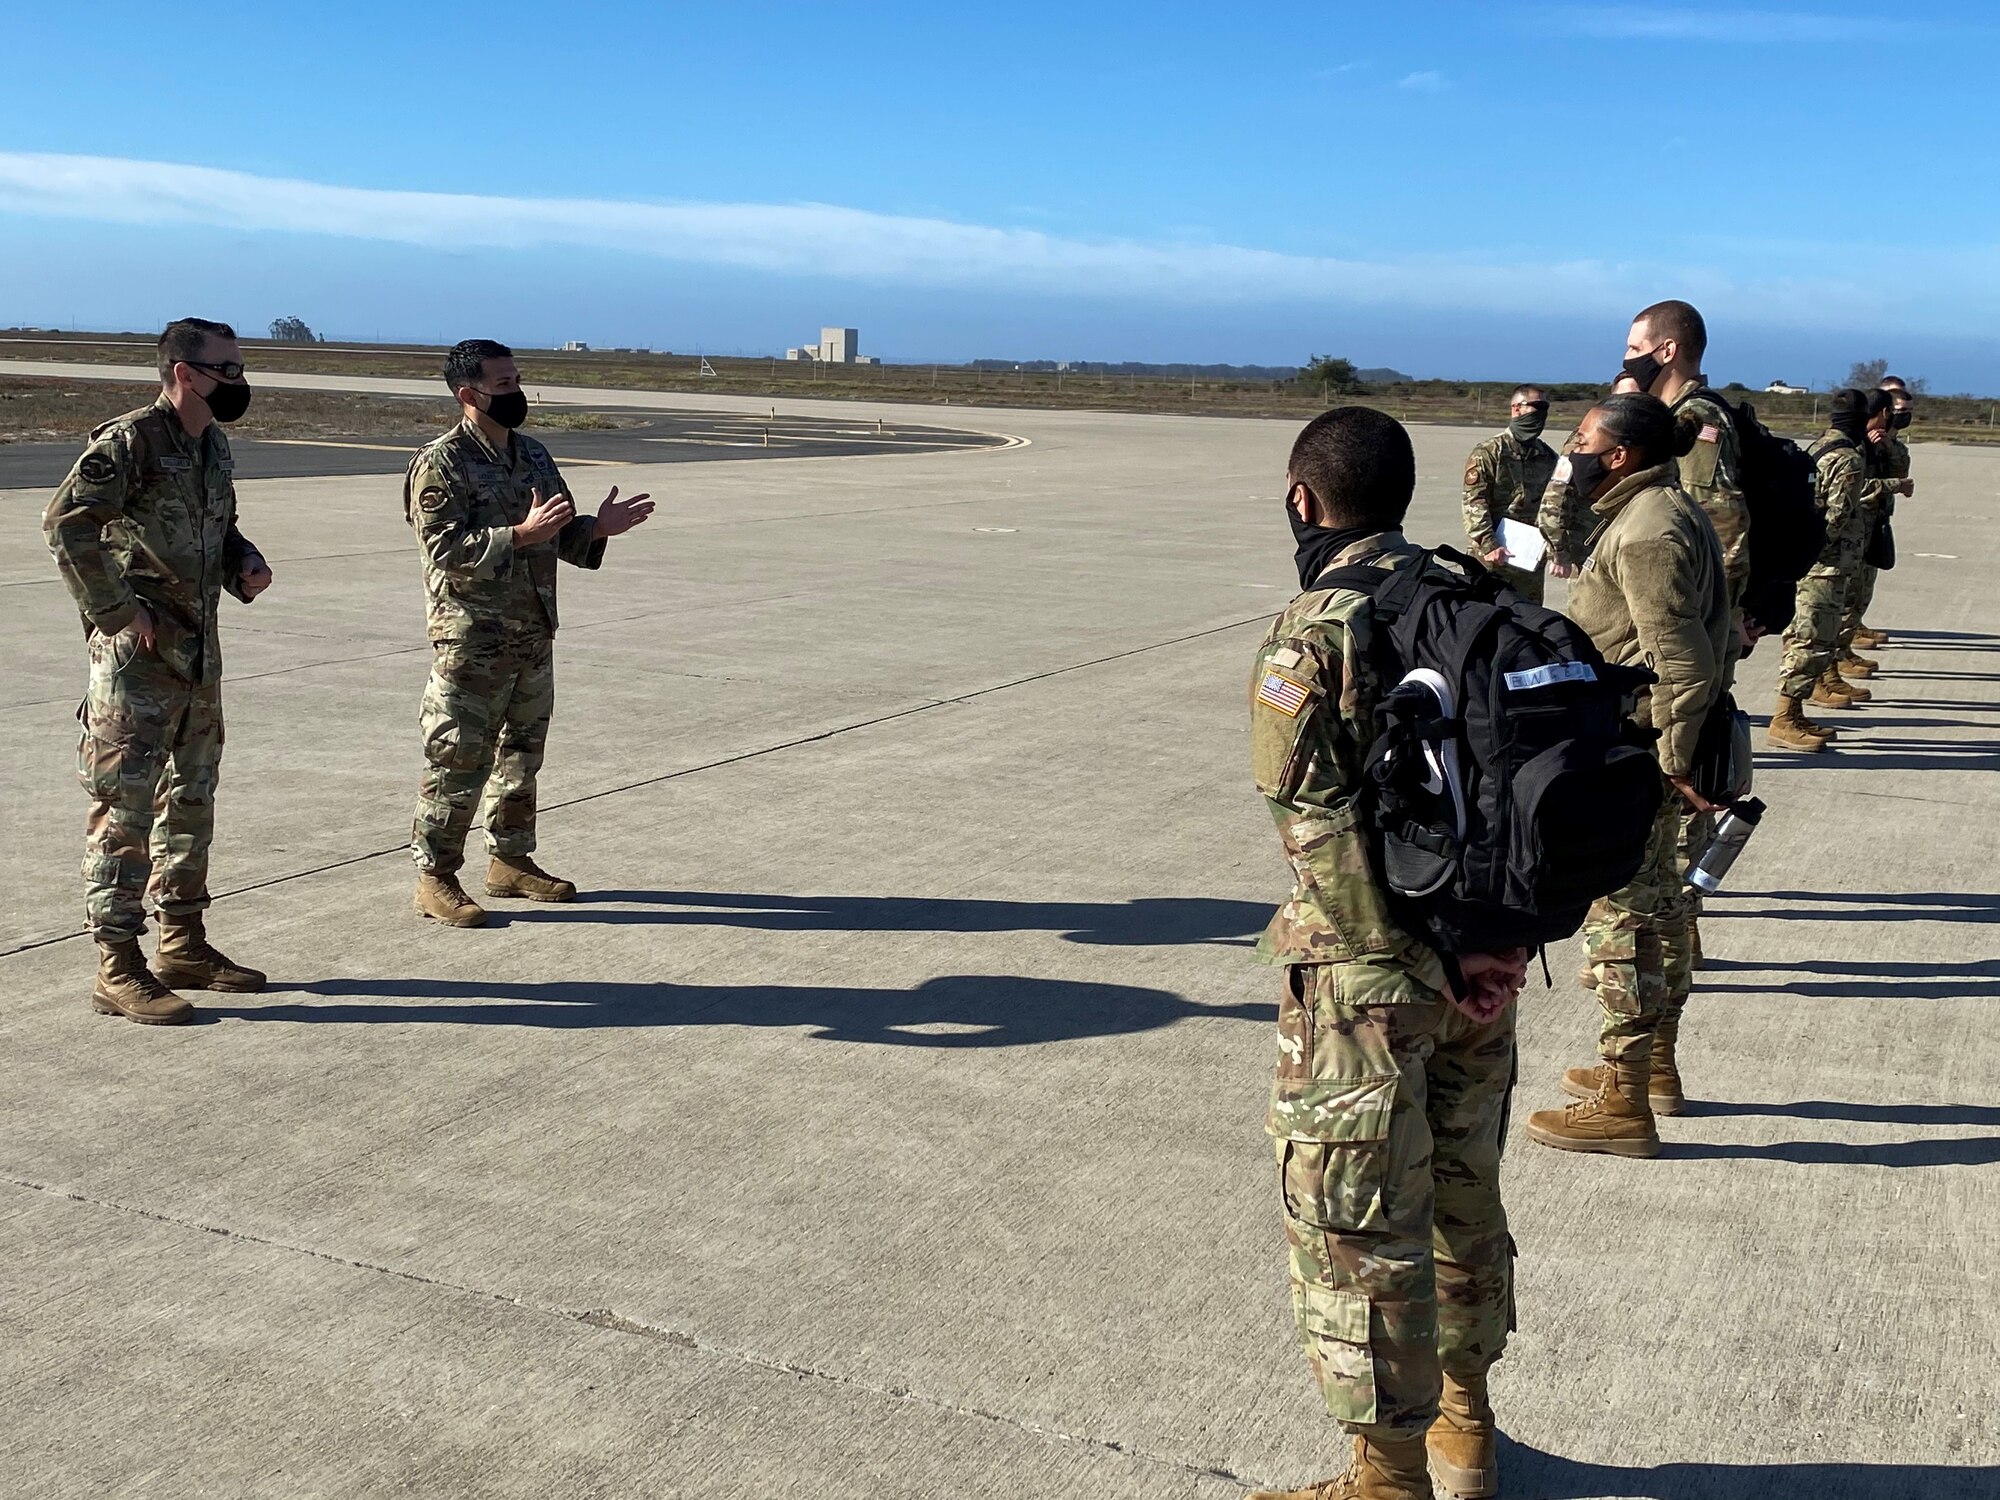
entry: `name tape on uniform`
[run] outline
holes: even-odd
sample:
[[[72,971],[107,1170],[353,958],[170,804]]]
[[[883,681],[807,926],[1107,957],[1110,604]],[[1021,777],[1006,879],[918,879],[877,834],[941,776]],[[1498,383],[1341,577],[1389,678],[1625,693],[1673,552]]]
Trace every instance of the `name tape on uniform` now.
[[[1597,680],[1592,666],[1584,661],[1552,664],[1529,670],[1504,674],[1503,680],[1506,687],[1512,690],[1522,690],[1553,685],[1564,682],[1592,682]]]

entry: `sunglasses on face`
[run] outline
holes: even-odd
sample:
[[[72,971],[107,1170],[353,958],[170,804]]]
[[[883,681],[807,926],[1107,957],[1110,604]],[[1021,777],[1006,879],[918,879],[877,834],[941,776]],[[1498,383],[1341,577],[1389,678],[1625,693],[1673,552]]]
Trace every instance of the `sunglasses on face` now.
[[[224,381],[235,382],[243,377],[245,366],[239,362],[210,363],[188,360],[180,361],[193,368],[212,373]]]

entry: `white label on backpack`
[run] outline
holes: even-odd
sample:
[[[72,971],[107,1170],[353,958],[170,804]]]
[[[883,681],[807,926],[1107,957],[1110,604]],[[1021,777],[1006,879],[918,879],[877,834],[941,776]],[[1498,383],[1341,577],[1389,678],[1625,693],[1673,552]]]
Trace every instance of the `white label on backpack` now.
[[[1597,680],[1593,667],[1584,661],[1553,664],[1529,670],[1504,674],[1503,681],[1507,688],[1516,691],[1552,685],[1563,682],[1592,682]]]

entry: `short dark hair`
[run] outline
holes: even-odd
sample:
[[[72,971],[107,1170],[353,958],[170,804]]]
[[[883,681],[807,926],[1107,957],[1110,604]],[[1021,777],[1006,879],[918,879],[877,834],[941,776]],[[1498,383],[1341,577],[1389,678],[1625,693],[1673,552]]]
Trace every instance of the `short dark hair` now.
[[[1865,414],[1868,419],[1872,419],[1885,411],[1893,408],[1896,392],[1879,388],[1864,393]]]
[[[1517,386],[1513,391],[1510,400],[1515,401],[1521,400],[1531,395],[1538,398],[1546,398],[1546,392],[1543,387],[1531,383]]]
[[[1291,481],[1304,484],[1318,501],[1328,525],[1341,528],[1363,526],[1385,531],[1400,526],[1413,497],[1416,475],[1414,451],[1407,431],[1395,419],[1373,408],[1343,405],[1314,417],[1296,437],[1287,466]]]
[[[1868,412],[1867,397],[1858,389],[1850,387],[1834,390],[1829,403],[1829,414],[1831,418],[1849,417],[1859,414],[1864,415]]]
[[[455,344],[448,353],[443,372],[445,382],[454,395],[463,387],[476,384],[482,376],[484,363],[489,359],[512,357],[513,352],[508,346],[488,339],[468,339]]]
[[[1643,467],[1652,468],[1689,450],[1693,434],[1688,434],[1686,442],[1670,408],[1658,398],[1646,393],[1624,393],[1607,396],[1595,406],[1600,424],[1620,446],[1631,448],[1638,454]]]
[[[1885,375],[1878,383],[1878,388],[1908,394],[1906,383],[1902,377],[1894,375]]]
[[[1635,316],[1634,323],[1644,323],[1657,340],[1672,339],[1685,349],[1697,365],[1705,353],[1708,340],[1704,321],[1699,311],[1686,301],[1674,299],[1658,302],[1647,307]]]
[[[166,325],[158,339],[157,364],[162,382],[171,381],[173,365],[179,362],[199,360],[209,337],[216,336],[233,339],[237,337],[235,330],[228,323],[189,317],[175,320]]]

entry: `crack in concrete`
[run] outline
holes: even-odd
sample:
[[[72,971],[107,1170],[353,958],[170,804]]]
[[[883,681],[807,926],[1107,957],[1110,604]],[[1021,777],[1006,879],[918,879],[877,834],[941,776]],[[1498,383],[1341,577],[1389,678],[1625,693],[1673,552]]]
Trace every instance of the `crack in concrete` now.
[[[844,734],[899,721],[945,707],[967,704],[982,697],[1269,621],[1273,612],[1264,612],[1248,618],[994,684],[947,698],[922,702],[917,705],[691,766],[541,806],[543,815],[831,739]],[[290,872],[211,894],[213,902],[408,851],[407,841],[395,845],[350,856],[306,869]],[[88,936],[85,929],[26,941],[0,951],[0,959]]]
[[[1160,1453],[1120,1440],[1053,1427],[902,1386],[885,1385],[849,1374],[711,1340],[679,1330],[632,1319],[607,1308],[572,1309],[273,1238],[112,1199],[106,1199],[10,1174],[0,1180],[12,1187],[70,1203],[134,1217],[173,1228],[305,1257],[346,1269],[373,1274],[623,1336],[636,1337],[777,1374],[820,1381],[847,1391],[917,1406],[949,1416],[990,1423],[1040,1439],[1095,1449],[1193,1477],[1214,1478],[1241,1485],[1245,1481],[1229,1470]]]

